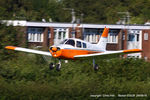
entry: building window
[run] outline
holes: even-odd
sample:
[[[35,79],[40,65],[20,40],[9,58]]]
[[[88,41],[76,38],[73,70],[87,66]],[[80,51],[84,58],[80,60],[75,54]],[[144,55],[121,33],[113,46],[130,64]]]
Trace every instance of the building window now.
[[[117,34],[113,33],[109,33],[111,34],[108,34],[108,43],[117,43],[119,41],[117,40],[118,38]]]
[[[122,38],[124,41],[125,39],[125,33],[123,33]]]
[[[140,34],[128,34],[128,41],[132,42],[133,41],[137,42],[141,39],[138,38],[140,38]]]
[[[58,39],[61,39],[61,32],[59,32],[58,35]]]
[[[28,28],[28,42],[43,42],[43,33],[44,29],[42,28]]]
[[[148,33],[144,33],[144,40],[148,40]]]
[[[68,29],[61,28],[58,28],[54,29],[54,39],[57,39],[62,40],[68,38]]]
[[[84,40],[85,40],[92,43],[97,43],[99,41],[101,34],[102,36],[103,30],[93,29],[85,29],[85,34],[84,32],[85,36],[84,34]],[[108,43],[118,43],[118,36],[119,30],[110,30],[108,36]]]
[[[48,30],[48,38],[51,38],[51,33],[49,29]]]
[[[136,34],[136,41],[139,41],[139,34]]]
[[[97,43],[97,41],[100,40],[96,37],[101,35],[100,34],[100,33],[99,29],[85,29],[84,32],[84,40],[85,40],[92,43]]]
[[[63,39],[67,38],[66,37],[66,32],[63,32]]]
[[[133,34],[128,34],[128,41],[135,41],[135,35]]]
[[[28,33],[28,42],[43,42],[43,34],[41,33],[42,34],[38,33]]]

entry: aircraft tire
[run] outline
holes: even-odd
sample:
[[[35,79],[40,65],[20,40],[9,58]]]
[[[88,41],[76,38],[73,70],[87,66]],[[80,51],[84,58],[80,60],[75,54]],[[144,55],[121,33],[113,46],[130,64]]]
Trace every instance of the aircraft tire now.
[[[62,64],[57,64],[56,66],[56,70],[59,71],[60,71],[61,65]]]
[[[95,63],[94,69],[96,72],[99,68],[100,67],[96,64]]]
[[[49,68],[50,70],[54,69],[54,64],[52,63],[49,64]]]

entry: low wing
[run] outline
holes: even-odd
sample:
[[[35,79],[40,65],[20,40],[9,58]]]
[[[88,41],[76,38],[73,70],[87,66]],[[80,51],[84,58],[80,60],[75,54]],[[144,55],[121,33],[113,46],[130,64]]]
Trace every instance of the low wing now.
[[[100,53],[88,54],[84,55],[80,55],[74,56],[74,58],[78,58],[91,57],[98,56],[107,55],[118,54],[122,54],[135,53],[142,52],[142,50],[138,49],[129,49],[131,50],[127,50],[113,51],[107,51]]]
[[[42,51],[30,49],[18,47],[11,46],[7,46],[4,48],[11,50],[13,50],[25,52],[37,54],[49,56],[51,56],[50,52]]]

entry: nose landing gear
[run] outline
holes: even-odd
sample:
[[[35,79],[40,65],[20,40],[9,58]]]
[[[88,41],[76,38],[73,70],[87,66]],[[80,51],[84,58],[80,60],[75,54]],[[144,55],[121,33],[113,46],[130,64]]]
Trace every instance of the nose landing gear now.
[[[57,65],[55,60],[55,65],[54,63],[50,63],[49,65],[49,69],[52,70],[53,70],[56,65],[56,70],[59,71],[60,71],[61,67],[61,60],[59,58],[59,63]]]
[[[55,67],[53,63],[51,63],[49,65],[49,69],[51,70],[55,68],[53,67]]]

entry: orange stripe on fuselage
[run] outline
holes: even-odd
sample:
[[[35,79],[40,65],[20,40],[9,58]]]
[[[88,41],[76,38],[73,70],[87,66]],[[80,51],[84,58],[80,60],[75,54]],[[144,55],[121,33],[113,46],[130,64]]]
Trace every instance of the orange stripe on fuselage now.
[[[15,50],[16,47],[12,46],[7,46],[5,47],[6,49]]]
[[[70,49],[63,49],[59,50],[55,52],[51,50],[49,50],[53,57],[57,58],[66,59],[75,59],[74,56],[81,55],[91,54],[96,53],[101,53],[98,51],[94,51],[84,50]]]
[[[81,50],[67,49],[62,49],[62,51],[61,58],[64,59],[74,59],[74,56],[81,55],[91,54],[96,53],[101,53],[97,51]]]

